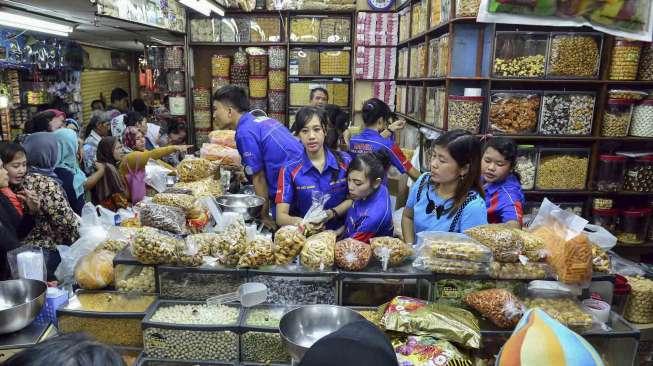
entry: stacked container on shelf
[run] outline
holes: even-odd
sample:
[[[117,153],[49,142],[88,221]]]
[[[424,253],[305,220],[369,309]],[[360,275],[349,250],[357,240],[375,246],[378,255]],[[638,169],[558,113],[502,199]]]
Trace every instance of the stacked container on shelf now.
[[[480,125],[483,108],[484,97],[480,96],[463,96],[449,95],[447,107],[448,111],[448,129],[463,129],[475,134],[480,133]]]
[[[634,192],[653,192],[653,155],[648,155],[635,158],[632,158],[628,161],[626,171],[624,185],[624,190]]]
[[[438,129],[444,129],[444,112],[446,104],[446,92],[444,87],[426,87],[426,94],[425,123],[433,126]]]
[[[542,102],[538,133],[544,135],[590,135],[593,121],[596,95],[592,92],[579,92],[545,91],[542,98]]]
[[[536,189],[541,190],[584,190],[586,186],[589,167],[589,163],[590,149],[582,148],[560,148],[550,147],[548,148],[540,148],[539,152],[536,183]]]
[[[599,75],[603,38],[602,33],[584,32],[552,32],[550,39],[546,74],[548,78],[577,79],[597,79]]]
[[[626,157],[618,155],[600,155],[599,160],[596,181],[596,187],[598,191],[607,192],[617,192],[622,190],[625,178],[626,164]]]
[[[544,32],[497,31],[495,37],[493,71],[493,76],[499,78],[543,78],[545,74],[547,49],[548,45],[549,34]]]
[[[653,101],[650,97],[639,102],[634,108],[634,109],[630,126],[630,136],[641,137],[653,137]]]
[[[507,134],[520,134],[531,135],[536,131],[540,114],[541,98],[540,92],[534,91],[491,91],[490,104],[488,116],[488,129],[490,133]]]
[[[538,155],[536,147],[533,145],[518,145],[517,157],[513,169],[519,176],[522,190],[532,190],[535,185],[537,162]]]
[[[432,28],[439,26],[439,25],[449,21],[451,13],[451,0],[431,0],[429,5],[430,9],[429,23],[429,27]]]
[[[428,22],[429,15],[427,11],[427,0],[421,0],[412,6],[411,13],[412,22],[411,23],[411,38],[421,34],[427,30]]]
[[[592,223],[596,225],[600,226],[604,228],[614,235],[616,235],[619,227],[621,210],[610,208],[592,208]]]
[[[619,242],[633,245],[642,244],[647,240],[650,221],[652,212],[651,208],[641,208],[639,209],[630,209],[622,211],[621,223],[618,235],[617,236]]]
[[[611,80],[633,80],[637,79],[641,51],[642,49],[642,42],[634,41],[618,37],[616,38],[612,49],[610,61],[609,78]]]
[[[285,312],[292,309],[292,307],[273,305],[263,305],[245,309],[241,322],[240,347],[240,362],[251,362],[265,364],[290,364],[291,360],[290,356],[283,343],[279,333],[279,323]]]

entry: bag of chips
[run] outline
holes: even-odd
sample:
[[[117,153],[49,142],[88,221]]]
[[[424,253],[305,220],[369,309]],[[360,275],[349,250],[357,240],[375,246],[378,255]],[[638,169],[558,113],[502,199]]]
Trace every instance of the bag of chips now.
[[[335,257],[335,244],[337,235],[334,231],[328,230],[312,236],[307,239],[301,251],[300,256],[301,264],[307,268],[323,270],[333,266]]]
[[[368,265],[372,255],[372,251],[371,246],[363,242],[350,238],[337,242],[335,248],[335,261],[337,266],[348,271],[359,271],[363,269]]]
[[[498,289],[494,288],[475,292],[466,295],[464,300],[467,304],[500,328],[512,328],[518,323],[526,309],[524,305],[518,298],[508,291],[504,289]]]
[[[409,336],[405,338],[396,338],[392,340],[399,365],[404,366],[423,366],[442,365],[471,366],[472,362],[469,356],[460,351],[453,345],[449,342],[444,340],[439,340],[433,337],[423,336]]]

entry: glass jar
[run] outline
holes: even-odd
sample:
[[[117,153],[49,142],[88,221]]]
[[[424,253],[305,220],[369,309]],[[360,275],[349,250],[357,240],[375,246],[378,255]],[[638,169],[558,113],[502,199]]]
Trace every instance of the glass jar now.
[[[534,188],[536,173],[536,164],[537,152],[534,145],[518,145],[517,157],[515,162],[514,171],[520,176],[521,188],[524,190],[531,190]]]
[[[638,209],[624,210],[622,216],[620,233],[617,235],[619,242],[626,244],[640,244],[644,243],[647,237],[650,218],[652,210],[649,208]]]
[[[653,99],[645,99],[635,106],[630,127],[630,135],[640,137],[653,137]]]
[[[615,234],[617,230],[618,226],[619,218],[620,211],[616,209],[599,209],[595,208],[592,212],[593,213],[592,222],[594,224],[602,227],[609,231],[610,233]]]
[[[635,101],[631,99],[622,99],[610,98],[607,102],[607,106],[603,118],[603,122],[601,128],[601,135],[609,137],[623,137],[628,135],[632,114],[633,108]]]
[[[599,162],[597,178],[597,190],[605,192],[614,192],[619,191],[622,189],[624,181],[626,165],[626,157],[614,155],[601,155],[599,158]]]
[[[640,55],[642,48],[642,44],[637,41],[633,41],[622,38],[617,38],[614,44],[611,55],[609,77],[610,80],[635,80],[637,77]]]
[[[451,95],[448,99],[448,129],[463,129],[475,134],[479,133],[481,117],[483,106],[484,97],[458,96]]]
[[[493,75],[496,77],[519,78],[542,78],[545,74],[546,53],[548,45],[548,34],[535,32],[496,32],[494,56],[493,69]]]
[[[624,190],[635,192],[653,192],[653,154],[635,159],[629,163],[626,171],[624,185]]]
[[[606,198],[596,198],[594,199],[593,200],[593,208],[598,209],[611,209],[613,206],[614,202],[612,199]]]

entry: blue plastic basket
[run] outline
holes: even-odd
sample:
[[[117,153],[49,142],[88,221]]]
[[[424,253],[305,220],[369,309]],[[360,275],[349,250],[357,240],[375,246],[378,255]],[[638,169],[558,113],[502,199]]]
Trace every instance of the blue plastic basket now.
[[[53,289],[48,289],[48,291],[44,305],[41,311],[34,321],[38,324],[42,324],[46,325],[51,323],[58,327],[56,312],[61,306],[65,306],[68,302],[68,293],[63,290],[55,289],[56,291],[51,290]]]

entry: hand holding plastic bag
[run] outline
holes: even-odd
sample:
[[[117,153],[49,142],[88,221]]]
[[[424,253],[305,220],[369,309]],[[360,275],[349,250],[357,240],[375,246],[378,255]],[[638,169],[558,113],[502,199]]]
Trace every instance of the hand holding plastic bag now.
[[[304,227],[304,233],[307,237],[318,232],[323,228],[323,224],[327,221],[328,215],[324,207],[326,203],[330,198],[330,194],[323,194],[318,191],[314,191],[312,195],[312,204],[311,206],[303,218],[301,226]]]

